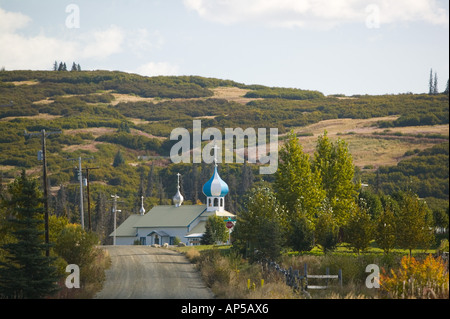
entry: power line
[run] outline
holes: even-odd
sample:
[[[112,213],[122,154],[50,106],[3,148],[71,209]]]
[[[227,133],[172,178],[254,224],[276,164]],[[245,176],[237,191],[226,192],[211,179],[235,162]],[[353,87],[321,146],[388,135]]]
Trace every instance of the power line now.
[[[117,194],[112,195],[111,196],[113,199],[113,210],[112,208],[114,215],[114,229],[113,244],[115,247],[116,243],[116,216],[117,212],[121,212],[121,210],[117,210],[117,199],[120,198]]]
[[[42,146],[41,154],[43,163],[43,176],[44,198],[44,212],[45,232],[46,254],[47,258],[49,255],[49,238],[48,205],[48,186],[47,173],[46,150],[46,136],[54,134],[60,134],[63,132],[59,131],[47,132],[43,128],[40,133],[28,133],[25,129],[24,136],[31,137],[37,136],[41,136],[41,140]]]
[[[88,227],[90,232],[92,230],[91,226],[91,222],[90,203],[90,191],[89,184],[90,186],[89,179],[89,171],[95,169],[99,169],[99,167],[92,167],[83,169],[86,170],[86,182],[87,192],[88,210]]]
[[[78,159],[66,159],[72,161],[78,160],[79,166],[78,171],[78,175],[80,186],[80,206],[79,204],[80,210],[80,216],[82,229],[84,230],[84,217],[83,198],[83,188],[82,169],[82,165],[81,165],[83,158],[84,160],[89,159],[93,159],[93,157],[85,158],[78,157]]]

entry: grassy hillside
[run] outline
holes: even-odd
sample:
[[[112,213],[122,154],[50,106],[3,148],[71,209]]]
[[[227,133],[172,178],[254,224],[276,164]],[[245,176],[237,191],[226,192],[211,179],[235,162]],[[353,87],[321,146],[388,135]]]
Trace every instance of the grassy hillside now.
[[[95,226],[106,235],[109,225],[110,194],[118,194],[123,201],[119,222],[138,209],[140,193],[144,195],[147,210],[157,203],[168,203],[176,190],[176,172],[183,174],[182,185],[186,200],[193,203],[204,199],[200,187],[210,177],[211,165],[171,164],[168,155],[173,143],[168,138],[173,128],[182,127],[192,131],[192,119],[202,119],[202,128],[215,127],[222,131],[226,128],[278,128],[281,136],[292,129],[296,132],[306,151],[313,152],[318,135],[327,129],[331,138],[341,137],[347,141],[362,180],[372,185],[377,174],[385,179],[377,185],[384,190],[406,187],[404,176],[416,176],[420,187],[427,190],[426,197],[448,202],[448,140],[449,108],[448,95],[415,95],[411,94],[378,96],[324,96],[321,92],[287,88],[271,88],[259,85],[248,85],[232,81],[194,76],[146,77],[120,72],[98,71],[66,72],[48,71],[0,71],[0,170],[3,184],[7,183],[23,169],[37,177],[41,175],[41,165],[36,156],[41,146],[39,138],[28,138],[22,132],[37,132],[43,129],[63,132],[47,138],[48,166],[53,211],[57,214],[65,214],[75,221],[78,217],[78,183],[75,170],[76,162],[67,160],[82,157],[84,167],[99,167],[91,172],[91,209]],[[229,210],[240,210],[240,197],[253,182],[264,180],[270,182],[272,177],[259,175],[255,165],[223,164],[221,175],[230,186]],[[126,162],[114,168],[113,163],[119,149]],[[444,150],[434,162],[429,158],[437,156],[431,147]],[[402,169],[412,165],[416,169]]]

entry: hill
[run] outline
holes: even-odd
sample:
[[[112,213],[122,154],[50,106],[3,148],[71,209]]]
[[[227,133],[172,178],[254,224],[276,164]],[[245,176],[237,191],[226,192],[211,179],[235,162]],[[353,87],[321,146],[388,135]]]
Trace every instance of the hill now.
[[[326,96],[317,91],[249,85],[227,80],[190,76],[147,77],[121,72],[99,71],[0,71],[0,168],[3,185],[9,182],[23,169],[36,176],[41,176],[41,165],[36,156],[41,147],[40,138],[26,138],[22,132],[37,132],[43,129],[63,132],[47,138],[48,167],[52,198],[51,207],[55,213],[68,215],[75,222],[78,217],[78,184],[75,163],[66,159],[83,157],[83,167],[100,167],[90,173],[93,223],[99,232],[107,233],[111,223],[109,195],[117,193],[123,199],[121,221],[132,212],[137,212],[140,194],[144,194],[146,209],[158,203],[168,203],[176,190],[176,172],[183,174],[182,189],[187,200],[193,202],[204,199],[199,189],[212,173],[210,165],[171,164],[168,155],[173,142],[168,139],[173,128],[182,127],[192,131],[192,119],[202,119],[202,128],[215,127],[222,131],[226,128],[279,128],[281,143],[285,133],[291,130],[296,132],[306,151],[313,152],[317,136],[327,130],[331,138],[341,137],[347,141],[361,180],[375,188],[374,175],[383,176],[385,182],[376,184],[385,191],[406,187],[405,180],[415,175],[419,189],[429,189],[424,197],[436,199],[440,208],[445,200],[448,207],[448,136],[449,114],[448,95],[407,94],[376,96]],[[240,198],[252,183],[264,180],[270,183],[272,177],[258,175],[255,165],[226,164],[221,168],[230,188],[229,210],[240,210]],[[113,167],[114,158],[120,150],[126,164]]]

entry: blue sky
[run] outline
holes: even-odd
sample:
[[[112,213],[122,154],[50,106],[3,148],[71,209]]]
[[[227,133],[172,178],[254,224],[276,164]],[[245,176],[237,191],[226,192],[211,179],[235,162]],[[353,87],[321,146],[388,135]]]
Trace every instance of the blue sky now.
[[[54,60],[66,62],[70,66],[74,60],[85,70],[117,70],[148,75],[197,75],[232,80],[245,83],[318,90],[326,94],[393,94],[410,92],[419,93],[427,92],[430,68],[437,72],[440,91],[444,90],[449,76],[449,4],[447,0],[134,0],[123,1],[47,0],[42,1],[22,0],[0,0],[0,66],[7,70],[22,69],[42,70],[51,69]]]

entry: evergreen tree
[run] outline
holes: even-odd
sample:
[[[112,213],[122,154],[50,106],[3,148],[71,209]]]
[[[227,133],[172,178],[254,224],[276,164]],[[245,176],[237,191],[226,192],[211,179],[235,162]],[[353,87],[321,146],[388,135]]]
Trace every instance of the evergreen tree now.
[[[205,228],[205,233],[201,241],[202,244],[214,244],[218,242],[223,242],[227,241],[228,237],[228,231],[223,220],[219,217],[215,215],[209,217],[206,223]]]
[[[430,72],[429,85],[429,93],[430,95],[434,94],[435,89],[434,91],[433,76],[433,71],[431,68]]]
[[[254,180],[254,176],[250,166],[248,165],[246,160],[244,160],[244,163],[242,167],[242,175],[241,173],[242,179],[242,185],[241,190],[243,195],[248,189],[250,189],[253,184]]]
[[[125,160],[121,152],[120,151],[119,149],[114,158],[113,164],[113,167],[117,167],[121,165],[125,164]]]
[[[73,62],[71,69],[72,73],[74,71],[77,71],[77,66],[75,62]]]
[[[205,233],[204,233],[202,238],[201,239],[201,244],[204,245],[211,245],[215,243],[212,232],[211,225],[207,220],[207,222],[205,226]]]
[[[437,73],[435,73],[433,87],[433,94],[439,94],[438,89],[438,82]]]
[[[58,71],[63,71],[64,66],[62,62],[61,61],[58,67]]]
[[[240,249],[247,249],[247,256],[252,259],[257,257],[264,256],[275,260],[280,254],[282,245],[285,241],[285,231],[286,227],[285,218],[285,212],[283,208],[279,203],[276,197],[270,189],[262,187],[251,189],[247,195],[245,209],[239,214],[239,218],[233,231],[232,235]],[[254,255],[256,251],[260,252],[259,256]]]
[[[92,217],[92,227],[94,231],[99,235],[100,240],[104,241],[107,237],[113,230],[113,222],[108,222],[114,217],[110,217],[114,214],[108,214],[107,205],[107,201],[106,196],[103,192],[99,192],[95,201],[95,208],[94,213]]]
[[[154,169],[154,162],[152,162],[147,178],[147,184],[146,193],[146,197],[152,197],[153,195],[154,186],[155,182]]]
[[[53,67],[53,71],[58,71],[58,65],[57,61],[54,61]]]
[[[66,188],[62,183],[57,194],[56,199],[55,211],[57,216],[63,216],[68,217],[68,209],[67,204],[68,206],[67,199],[67,192]]]
[[[81,71],[81,69],[80,64],[77,64],[77,71]]]
[[[43,199],[37,188],[37,182],[28,178],[23,170],[21,176],[15,180],[8,190],[10,197],[5,203],[6,208],[10,211],[12,218],[8,221],[12,227],[12,234],[15,240],[2,246],[7,253],[4,259],[5,261],[0,262],[0,298],[7,298],[20,299],[27,298],[44,298],[56,292],[58,288],[56,283],[59,279],[55,267],[53,266],[54,258],[45,256],[45,252],[48,245],[44,243],[42,227],[44,222],[42,217],[43,209]]]
[[[448,95],[449,93],[449,81],[448,79],[445,91],[443,93]]]

